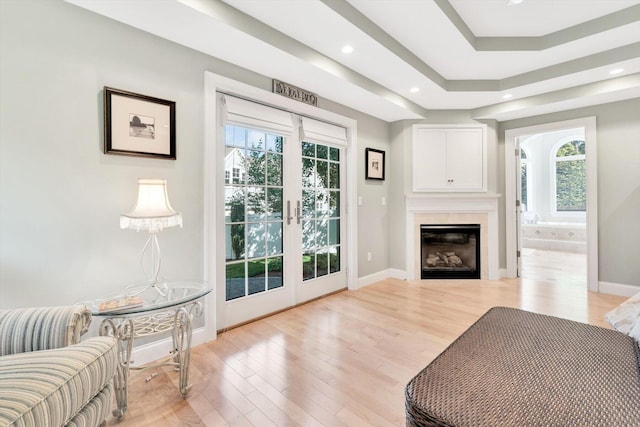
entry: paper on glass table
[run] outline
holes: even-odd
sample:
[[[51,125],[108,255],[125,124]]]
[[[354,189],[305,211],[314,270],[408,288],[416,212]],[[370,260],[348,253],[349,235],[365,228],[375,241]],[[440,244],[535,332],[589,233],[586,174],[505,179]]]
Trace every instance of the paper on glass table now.
[[[98,310],[100,313],[115,312],[132,308],[139,307],[143,306],[144,300],[140,297],[135,296],[129,297],[122,296],[101,302],[98,306]]]

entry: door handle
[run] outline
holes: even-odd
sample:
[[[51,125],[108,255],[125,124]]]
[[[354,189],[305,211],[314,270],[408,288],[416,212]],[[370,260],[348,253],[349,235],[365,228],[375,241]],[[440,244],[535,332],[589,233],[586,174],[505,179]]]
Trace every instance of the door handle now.
[[[301,208],[301,204],[300,200],[298,200],[296,206],[296,212],[297,224],[299,224],[301,223],[302,213]]]
[[[293,218],[293,216],[291,216],[291,204],[290,200],[287,200],[287,213],[286,215],[287,225],[290,225]]]

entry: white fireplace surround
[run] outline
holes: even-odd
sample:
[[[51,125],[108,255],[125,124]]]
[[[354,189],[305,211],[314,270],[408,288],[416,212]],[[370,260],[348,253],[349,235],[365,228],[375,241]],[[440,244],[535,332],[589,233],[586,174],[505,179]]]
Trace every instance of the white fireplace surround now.
[[[406,268],[407,280],[413,280],[420,279],[420,224],[480,224],[481,228],[480,235],[480,257],[481,279],[499,280],[498,225],[498,204],[499,194],[479,194],[466,196],[460,195],[409,195],[405,197],[406,219]]]

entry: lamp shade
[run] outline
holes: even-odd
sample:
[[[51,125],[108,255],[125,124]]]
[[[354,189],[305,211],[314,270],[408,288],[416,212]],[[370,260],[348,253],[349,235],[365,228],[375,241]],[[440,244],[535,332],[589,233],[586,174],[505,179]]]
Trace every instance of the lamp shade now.
[[[182,214],[174,211],[170,204],[168,197],[166,180],[162,179],[138,179],[138,197],[136,203],[131,212],[120,215],[120,227],[134,229],[138,231],[143,230],[147,230],[151,232],[158,232],[165,228],[178,225],[182,226]]]

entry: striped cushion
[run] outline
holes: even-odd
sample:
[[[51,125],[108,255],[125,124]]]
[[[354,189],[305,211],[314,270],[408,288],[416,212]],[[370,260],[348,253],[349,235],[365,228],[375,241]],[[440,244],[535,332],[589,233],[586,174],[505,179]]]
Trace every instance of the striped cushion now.
[[[0,355],[7,355],[39,350],[44,350],[63,347],[80,342],[80,335],[87,331],[91,318],[90,312],[83,304],[74,306],[33,308],[16,309],[0,311]]]
[[[0,357],[0,426],[62,426],[68,423],[106,386],[105,395],[100,398],[103,402],[97,402],[79,417],[76,425],[97,425],[106,418],[96,420],[83,420],[82,417],[91,417],[91,411],[101,418],[110,405],[111,389],[108,383],[115,376],[118,360],[116,343],[112,337],[93,337],[82,343],[59,349],[33,352]]]
[[[113,387],[110,382],[106,387],[95,396],[65,427],[94,427],[102,423],[111,413],[111,406],[113,391]]]

